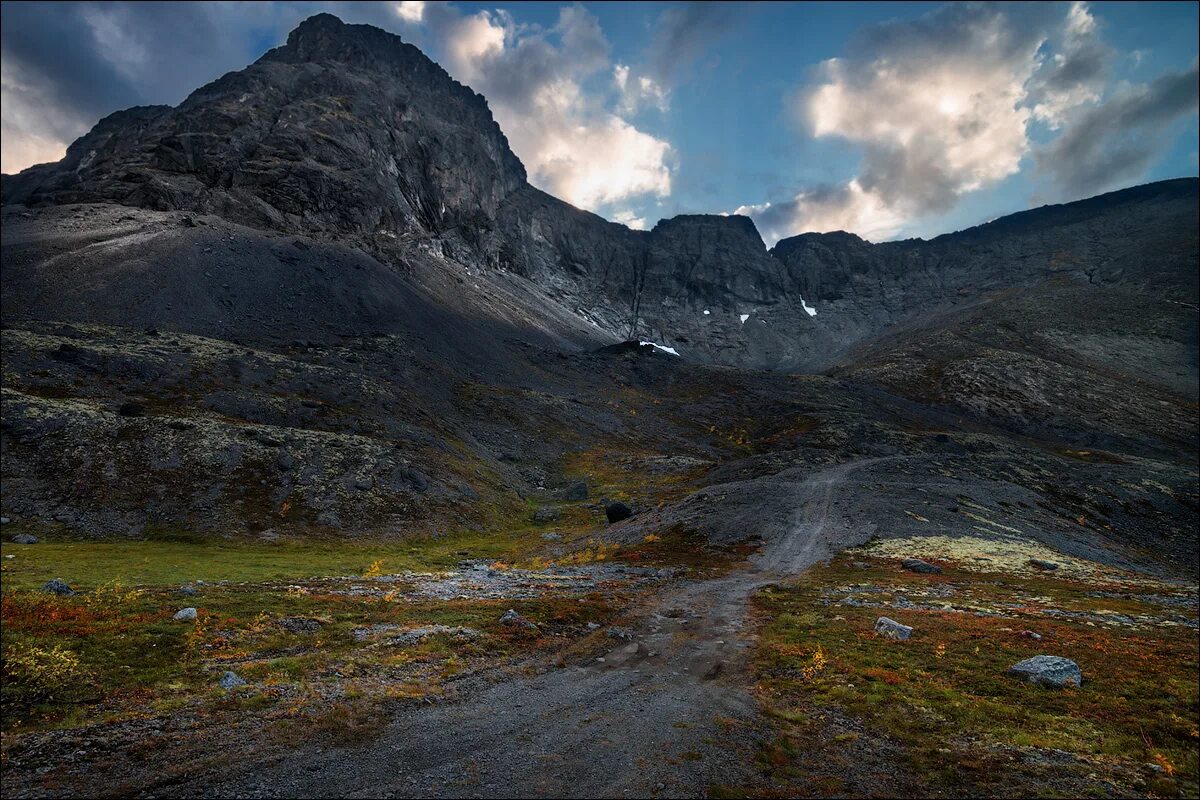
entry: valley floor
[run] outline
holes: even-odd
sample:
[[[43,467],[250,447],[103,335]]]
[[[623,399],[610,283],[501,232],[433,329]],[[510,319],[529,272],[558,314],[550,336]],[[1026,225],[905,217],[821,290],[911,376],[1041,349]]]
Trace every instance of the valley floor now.
[[[651,535],[624,546],[580,538],[562,547],[533,529],[503,537],[328,548],[317,545],[46,542],[3,546],[5,683],[3,796],[439,797],[805,796],[1194,796],[1197,790],[1198,660],[1196,586],[1134,573],[1016,537],[990,535],[868,540],[859,510],[879,485],[905,481],[922,459],[889,455],[812,470],[789,488],[790,533],[753,548],[718,548]],[[1033,686],[1005,674],[1012,662],[1041,653],[1071,657],[1083,668],[1083,686],[1059,690]],[[59,599],[36,589],[60,571],[88,591]],[[872,631],[881,614],[915,628],[911,640],[894,642]],[[899,562],[914,555],[942,567],[938,574],[908,573]],[[83,634],[94,649],[73,658],[58,646]],[[196,622],[174,622],[171,614],[188,604],[198,609]],[[226,670],[247,683],[226,690],[215,683]],[[1050,573],[1029,565],[1052,559]]]

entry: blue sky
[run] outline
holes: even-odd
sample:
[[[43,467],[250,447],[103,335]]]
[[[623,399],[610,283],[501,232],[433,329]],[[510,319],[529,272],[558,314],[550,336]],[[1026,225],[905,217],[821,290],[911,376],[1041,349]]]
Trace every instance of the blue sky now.
[[[645,227],[677,213],[749,213],[768,242],[805,230],[848,229],[875,240],[934,235],[1043,203],[1071,200],[1150,180],[1197,174],[1196,64],[1198,3],[1063,3],[947,6],[939,3],[751,3],[734,5],[677,3],[396,3],[281,2],[254,4],[3,4],[4,171],[59,157],[63,147],[109,111],[143,102],[177,103],[193,88],[253,60],[301,19],[322,10],[387,28],[418,44],[456,77],[485,95],[536,186],[610,218]]]

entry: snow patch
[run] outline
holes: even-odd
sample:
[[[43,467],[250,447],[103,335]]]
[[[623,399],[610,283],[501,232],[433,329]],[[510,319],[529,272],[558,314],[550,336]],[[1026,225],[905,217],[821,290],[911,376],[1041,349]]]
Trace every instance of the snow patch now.
[[[656,343],[648,341],[639,341],[639,345],[650,345],[657,349],[658,349],[675,356],[679,356],[679,353],[674,348],[660,345]]]
[[[710,310],[706,309],[702,313],[706,316],[710,315]]]
[[[740,320],[743,325],[746,322],[750,315],[748,314],[742,314],[738,316],[740,316]]]
[[[800,300],[801,304],[804,310],[810,317],[814,317],[817,315],[817,311],[815,307],[808,305],[801,295]]]

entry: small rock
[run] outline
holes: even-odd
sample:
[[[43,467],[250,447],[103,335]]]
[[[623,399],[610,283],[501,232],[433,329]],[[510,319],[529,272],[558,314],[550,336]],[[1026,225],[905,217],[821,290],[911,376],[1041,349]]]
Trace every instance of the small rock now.
[[[609,523],[614,523],[628,518],[633,515],[631,509],[625,504],[619,501],[613,501],[604,505],[606,517]]]
[[[1024,630],[1020,632],[1020,636],[1036,640],[1040,640],[1043,638],[1042,635],[1030,630]]]
[[[197,617],[197,609],[193,607],[186,607],[176,612],[173,617],[173,620],[183,622],[194,621]]]
[[[1028,564],[1038,569],[1050,571],[1057,570],[1059,565],[1055,562],[1039,559],[1029,559]]]
[[[217,683],[222,689],[230,690],[247,685],[247,682],[235,673],[231,671],[225,671]]]
[[[373,482],[371,478],[367,476],[357,476],[354,481],[354,487],[361,491],[367,491],[371,489],[373,485]]]
[[[913,632],[913,628],[897,622],[887,617],[880,616],[874,627],[875,632],[880,635],[897,640],[908,640]]]
[[[11,520],[8,517],[4,516],[5,517],[0,517],[0,525],[2,525],[9,524]]]
[[[24,533],[14,535],[11,539],[12,542],[18,544],[35,544],[39,541],[37,537],[31,534]]]
[[[606,636],[616,639],[625,640],[632,640],[634,637],[634,633],[631,628],[616,626],[612,626],[606,632]]]
[[[943,571],[941,567],[916,558],[908,558],[901,562],[903,568],[913,572],[929,574],[939,574]]]
[[[594,622],[587,622],[586,626],[588,630],[596,630],[601,627],[598,623]]]
[[[546,541],[553,541],[555,542],[563,540],[561,534],[554,532],[546,532],[548,533],[542,534],[541,538]]]
[[[286,617],[278,620],[278,625],[286,631],[296,634],[314,634],[320,631],[322,624],[320,620],[302,617]]]
[[[1031,683],[1051,687],[1080,686],[1082,682],[1082,673],[1078,664],[1072,660],[1058,656],[1038,655],[1021,661],[1010,667],[1009,673],[1023,677]]]
[[[125,417],[140,417],[144,415],[145,411],[145,407],[140,403],[133,401],[125,401],[118,408],[118,414]]]
[[[290,453],[283,451],[278,454],[276,458],[276,466],[282,471],[289,471],[295,466],[295,459]]]
[[[60,596],[69,596],[77,594],[70,586],[59,578],[55,578],[42,585],[42,591]]]
[[[534,524],[545,524],[556,521],[561,518],[561,510],[555,507],[544,507],[536,510],[533,514],[531,519]]]
[[[560,499],[568,501],[580,501],[588,499],[589,489],[587,483],[583,481],[578,481],[569,485],[562,490],[559,495]]]
[[[503,624],[530,629],[538,627],[534,623],[525,618],[513,609],[509,609],[501,616],[500,621]]]
[[[195,596],[199,593],[197,588],[191,585],[184,585],[177,590],[177,594],[185,596]]]

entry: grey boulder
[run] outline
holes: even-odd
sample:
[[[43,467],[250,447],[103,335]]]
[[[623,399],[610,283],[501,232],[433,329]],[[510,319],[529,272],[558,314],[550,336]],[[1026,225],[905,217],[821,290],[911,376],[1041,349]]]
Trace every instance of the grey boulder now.
[[[1010,667],[1009,673],[1022,677],[1034,684],[1053,687],[1080,686],[1082,682],[1082,673],[1078,664],[1072,660],[1063,657],[1046,655],[1038,655],[1021,661]]]
[[[928,574],[939,574],[943,571],[941,567],[916,558],[908,558],[901,562],[903,568],[913,572]]]
[[[875,624],[874,629],[877,634],[890,638],[898,640],[908,640],[913,632],[913,628],[902,624],[885,616],[880,616]]]
[[[11,540],[12,542],[18,544],[35,544],[39,541],[37,537],[31,534],[23,533],[12,536]]]
[[[231,671],[225,671],[217,683],[222,689],[230,690],[247,685],[247,682],[235,673]]]
[[[536,624],[525,618],[513,609],[509,609],[501,616],[500,621],[503,624],[515,627],[530,629],[537,628]]]
[[[176,612],[173,616],[173,621],[184,622],[194,621],[197,617],[197,609],[193,607],[186,607]]]
[[[1059,565],[1057,563],[1040,559],[1029,559],[1028,564],[1038,569],[1049,571],[1057,570]]]
[[[605,512],[608,522],[614,523],[628,518],[633,515],[631,509],[625,504],[619,501],[616,501],[605,504]]]
[[[55,578],[42,585],[42,591],[60,596],[69,596],[77,594],[70,586],[59,578]]]

